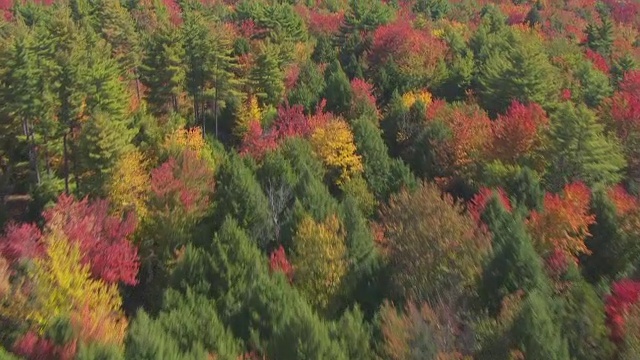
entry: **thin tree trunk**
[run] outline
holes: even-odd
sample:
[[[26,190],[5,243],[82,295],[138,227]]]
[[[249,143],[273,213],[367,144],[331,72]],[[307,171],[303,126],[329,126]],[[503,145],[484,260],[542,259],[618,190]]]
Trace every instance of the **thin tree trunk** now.
[[[69,195],[69,168],[68,159],[67,138],[67,132],[65,132],[63,136],[63,146],[64,168],[65,190],[66,195]]]
[[[35,144],[28,120],[24,118],[23,123],[23,132],[26,137],[29,144],[29,157],[32,168],[33,167],[36,178],[36,182],[38,185],[41,183],[41,179],[39,169],[37,158],[37,154]]]

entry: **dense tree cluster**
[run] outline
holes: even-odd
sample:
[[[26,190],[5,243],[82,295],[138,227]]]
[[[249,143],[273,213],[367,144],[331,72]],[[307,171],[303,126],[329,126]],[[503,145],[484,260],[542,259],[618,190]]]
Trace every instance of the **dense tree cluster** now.
[[[0,2],[0,359],[199,359],[355,360],[456,359],[598,360],[637,359],[640,352],[640,3],[636,0],[285,0],[21,0]]]

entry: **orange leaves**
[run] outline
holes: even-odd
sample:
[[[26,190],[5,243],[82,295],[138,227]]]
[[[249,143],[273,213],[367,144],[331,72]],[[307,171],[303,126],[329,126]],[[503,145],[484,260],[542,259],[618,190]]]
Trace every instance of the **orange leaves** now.
[[[568,256],[575,257],[582,253],[586,254],[590,253],[583,240],[589,235],[588,227],[595,222],[595,215],[589,214],[591,193],[587,186],[582,183],[573,183],[565,186],[561,194],[546,194],[542,212],[532,211],[527,224],[538,249],[544,253],[552,253],[556,248]]]
[[[542,147],[542,131],[549,127],[549,120],[541,106],[534,103],[527,105],[514,101],[505,114],[499,116],[492,124],[492,137],[490,151],[491,156],[496,159],[508,164],[515,164],[521,157],[529,155]]]
[[[427,108],[427,122],[434,122],[439,121],[447,126],[451,132],[451,137],[432,144],[441,167],[456,175],[463,173],[478,159],[485,153],[488,141],[491,137],[491,121],[485,112],[477,104],[447,105],[441,100],[436,100]]]
[[[394,22],[380,26],[376,30],[373,36],[373,44],[370,53],[370,61],[377,66],[382,65],[388,61],[394,61],[404,74],[411,75],[416,77],[429,76],[435,71],[438,62],[444,57],[446,50],[446,44],[425,30],[413,28],[412,23],[405,19],[400,18]]]
[[[313,133],[311,137],[311,142],[315,151],[325,164],[327,166],[337,172],[336,184],[340,185],[347,181],[354,175],[363,171],[363,166],[361,161],[361,157],[357,155],[353,135],[348,124],[343,120],[339,119],[335,119],[330,121],[324,126],[317,128]]]
[[[638,209],[638,199],[629,194],[622,186],[618,185],[608,190],[607,195],[608,193],[609,198],[613,203],[619,216],[622,216],[631,212]]]

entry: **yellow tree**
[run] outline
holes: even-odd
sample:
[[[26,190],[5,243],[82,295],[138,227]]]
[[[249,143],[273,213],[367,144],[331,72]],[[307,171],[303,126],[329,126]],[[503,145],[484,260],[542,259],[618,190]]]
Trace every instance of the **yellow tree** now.
[[[427,90],[421,90],[416,92],[411,91],[406,93],[402,95],[402,103],[406,108],[410,108],[414,105],[416,101],[420,101],[426,106],[432,103],[432,96]]]
[[[150,179],[147,170],[147,162],[142,153],[137,150],[133,150],[124,154],[115,165],[110,178],[106,185],[106,192],[111,203],[115,211],[120,214],[126,211],[134,211],[139,219],[144,219],[148,213],[148,209],[146,205],[150,188]]]
[[[326,166],[336,173],[336,184],[340,185],[350,179],[353,175],[361,173],[363,169],[361,158],[356,152],[356,147],[353,136],[348,124],[343,119],[332,119],[325,125],[316,129],[311,136],[311,142],[315,151]]]
[[[335,215],[328,217],[323,223],[317,223],[309,216],[305,216],[298,226],[293,242],[294,251],[292,261],[295,273],[294,278],[294,283],[307,297],[312,304],[322,309],[327,309],[331,301],[340,289],[342,280],[347,270],[345,234],[337,217]]]
[[[240,108],[238,112],[235,126],[233,130],[233,134],[239,139],[243,139],[245,135],[249,130],[252,123],[255,122],[261,123],[262,115],[262,111],[259,106],[258,101],[256,96],[250,96],[246,103]]]
[[[193,151],[195,153],[200,154],[204,149],[206,145],[203,136],[201,128],[197,127],[189,129],[180,128],[169,134],[165,140],[165,148],[174,155],[177,152],[181,152],[186,149]]]
[[[118,345],[122,344],[128,322],[121,310],[121,298],[116,284],[107,284],[101,280],[92,279],[89,264],[82,263],[82,255],[77,244],[72,244],[62,229],[61,216],[56,216],[47,225],[47,233],[42,239],[46,249],[44,255],[33,260],[32,266],[28,268],[26,277],[17,281],[8,291],[0,289],[3,301],[0,310],[1,316],[20,322],[29,324],[31,330],[42,335],[55,320],[61,318],[69,318],[80,341],[87,342],[97,342]]]

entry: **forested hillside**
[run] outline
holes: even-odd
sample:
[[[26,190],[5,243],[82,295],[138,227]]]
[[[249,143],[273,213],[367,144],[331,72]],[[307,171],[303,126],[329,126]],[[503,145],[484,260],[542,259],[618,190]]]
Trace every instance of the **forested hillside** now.
[[[0,359],[281,360],[464,360],[631,360],[640,358],[640,0],[101,0],[0,0]]]

